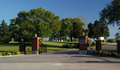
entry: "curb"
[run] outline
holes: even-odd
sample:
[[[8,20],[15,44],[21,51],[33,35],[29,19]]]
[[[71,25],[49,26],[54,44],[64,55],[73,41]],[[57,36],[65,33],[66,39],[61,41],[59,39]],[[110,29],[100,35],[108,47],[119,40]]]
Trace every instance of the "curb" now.
[[[18,55],[12,55],[0,56],[1,57],[9,57],[18,56],[23,55],[25,54],[22,54]]]

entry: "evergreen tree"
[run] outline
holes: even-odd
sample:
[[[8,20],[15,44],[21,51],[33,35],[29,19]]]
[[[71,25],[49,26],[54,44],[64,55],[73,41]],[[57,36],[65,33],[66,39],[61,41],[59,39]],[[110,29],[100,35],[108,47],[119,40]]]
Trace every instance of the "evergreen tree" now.
[[[3,43],[9,43],[9,42],[11,38],[11,34],[9,30],[9,28],[7,24],[7,22],[6,24],[4,20],[3,19],[0,25],[0,41]]]
[[[108,25],[105,19],[103,18],[102,18],[98,21],[100,21],[101,29],[101,36],[102,36],[106,39],[108,36],[109,38],[109,30]]]
[[[77,19],[74,19],[73,28],[73,37],[75,38],[79,38],[80,34],[81,36],[83,31],[81,30],[83,30],[84,22],[82,22],[79,18],[75,18]]]
[[[93,24],[90,22],[88,25],[88,29],[89,31],[88,36],[89,38],[93,38],[94,36],[93,28]]]

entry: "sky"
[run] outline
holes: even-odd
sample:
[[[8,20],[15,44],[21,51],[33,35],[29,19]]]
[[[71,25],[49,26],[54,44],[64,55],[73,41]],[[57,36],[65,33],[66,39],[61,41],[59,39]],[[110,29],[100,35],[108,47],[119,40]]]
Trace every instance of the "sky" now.
[[[86,23],[88,24],[91,23],[89,22],[94,23],[95,20],[99,20],[100,16],[99,18],[99,12],[107,5],[105,4],[109,4],[112,0],[0,0],[0,23],[4,18],[5,22],[9,25],[10,23],[10,19],[17,17],[17,14],[21,11],[29,11],[31,9],[37,8],[41,7],[46,10],[51,11],[57,16],[60,16],[60,19],[69,17],[71,18],[75,18],[79,16],[84,17],[85,15],[86,19]],[[118,28],[118,26],[114,25],[114,28],[113,25],[109,25],[110,37],[108,38],[115,38],[115,34],[119,31]]]

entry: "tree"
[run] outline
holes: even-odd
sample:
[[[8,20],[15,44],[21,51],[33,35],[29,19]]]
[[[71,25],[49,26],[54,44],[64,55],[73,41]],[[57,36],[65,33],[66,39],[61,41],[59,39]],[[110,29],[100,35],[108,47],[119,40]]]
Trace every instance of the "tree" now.
[[[93,28],[93,24],[90,22],[88,25],[88,31],[89,29],[88,37],[93,38],[94,36]]]
[[[78,18],[74,18],[73,21],[74,19],[73,28],[73,37],[76,38],[78,38],[81,34],[82,36],[83,28],[84,24],[85,26],[84,22],[83,22]]]
[[[81,35],[82,34],[82,30],[84,25],[84,21],[83,23],[79,18],[73,18],[75,19],[71,18],[66,18],[61,20],[62,23],[60,33],[61,38],[64,37],[65,37],[69,36],[72,42],[72,38],[75,37],[73,38],[78,38],[80,34]]]
[[[100,16],[103,17],[108,20],[108,24],[113,24],[113,26],[115,21],[118,25],[120,22],[120,0],[114,0],[112,1],[111,2],[111,3],[106,5],[106,7],[104,7],[104,9],[100,12]]]
[[[94,38],[98,39],[101,35],[101,29],[100,22],[96,20],[93,25],[93,30],[94,34],[93,38]]]
[[[60,32],[59,30],[60,34],[61,39],[63,37],[68,37],[66,36],[72,37],[72,35],[73,25],[72,27],[73,19],[71,18],[64,18],[66,19],[62,19],[61,22],[62,23],[61,25],[61,29]]]
[[[95,38],[98,39],[101,35],[101,27],[100,22],[96,20],[94,23],[95,24],[89,23],[88,26],[89,32],[88,37],[95,39]]]
[[[107,22],[104,18],[102,18],[98,21],[100,21],[101,29],[101,37],[102,35],[105,39],[109,37],[109,30]]]
[[[84,32],[86,36],[87,35],[89,34],[89,30],[87,29],[83,29],[82,33],[83,32]]]
[[[46,11],[44,8],[43,10],[42,7],[35,9],[32,9],[29,11],[28,12],[24,11],[18,13],[18,17],[12,19],[11,22],[11,28],[12,36],[16,36],[14,37],[17,38],[18,41],[21,40],[22,37],[25,41],[30,41],[31,37],[35,35],[33,34],[36,34],[40,37],[44,38],[45,37],[50,37],[52,33],[53,34],[55,35],[59,34],[60,26],[59,21],[60,17],[59,16],[55,16],[55,14],[50,11]],[[14,26],[17,26],[16,30],[13,31],[12,28],[13,30]]]
[[[115,40],[116,40],[120,39],[120,32],[117,32],[115,35]]]
[[[4,20],[3,19],[0,25],[0,41],[3,43],[9,43],[9,42],[11,38],[11,34],[9,30],[9,28],[7,24],[7,22],[6,24]]]

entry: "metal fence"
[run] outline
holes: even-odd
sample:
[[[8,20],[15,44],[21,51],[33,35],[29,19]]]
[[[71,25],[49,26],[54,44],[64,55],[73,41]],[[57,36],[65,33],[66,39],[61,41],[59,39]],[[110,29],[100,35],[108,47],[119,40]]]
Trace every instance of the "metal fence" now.
[[[40,47],[40,53],[47,53],[47,44],[41,44]]]

